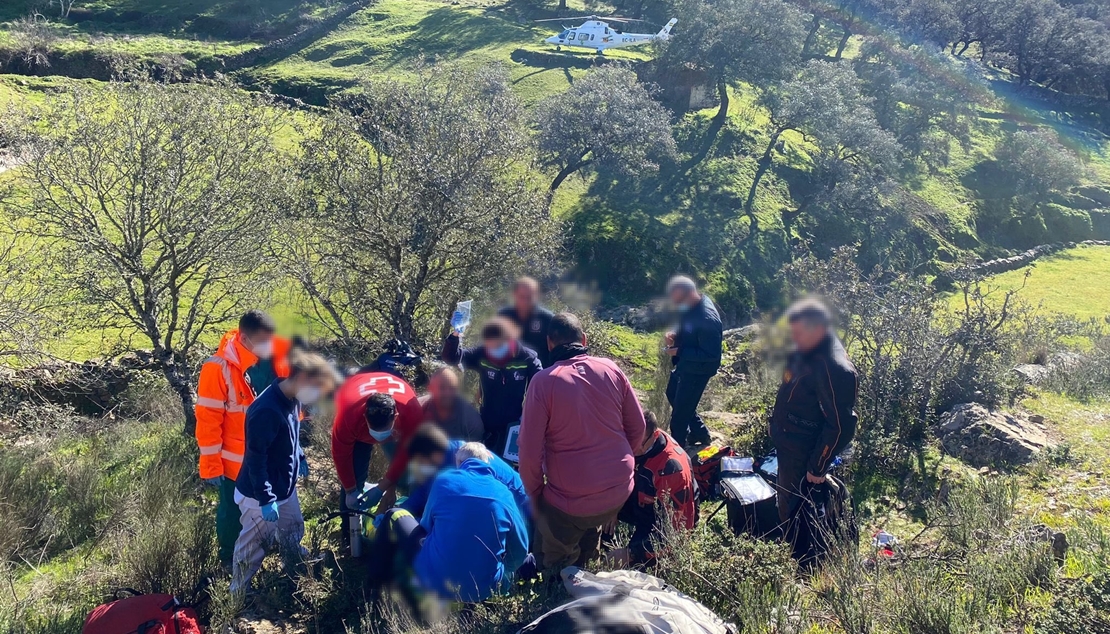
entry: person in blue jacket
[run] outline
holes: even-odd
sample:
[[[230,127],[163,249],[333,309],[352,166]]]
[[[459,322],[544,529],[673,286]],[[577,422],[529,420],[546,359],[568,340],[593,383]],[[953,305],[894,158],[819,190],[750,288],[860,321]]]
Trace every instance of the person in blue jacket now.
[[[696,410],[709,381],[718,371],[721,364],[723,347],[723,327],[720,315],[713,301],[706,295],[699,292],[694,281],[686,276],[676,276],[667,283],[667,294],[680,315],[678,326],[666,334],[667,352],[672,356],[673,368],[666,390],[666,396],[672,408],[670,434],[680,447],[710,443],[710,432]]]
[[[455,330],[448,336],[441,353],[443,362],[478,372],[480,378],[481,394],[480,414],[485,428],[484,444],[495,454],[504,456],[509,428],[520,424],[523,413],[523,403],[528,384],[543,368],[536,353],[521,343],[517,326],[504,317],[495,317],[483,326],[480,333],[482,345],[469,348],[461,348],[461,332]]]
[[[419,586],[445,599],[473,603],[484,601],[507,585],[514,571],[523,564],[528,555],[529,535],[526,523],[507,487],[497,479],[491,464],[494,457],[482,443],[463,444],[456,453],[457,468],[439,473],[433,482],[423,516],[418,520],[402,507],[389,510],[375,540],[374,566],[370,572],[370,581],[377,589],[392,579],[394,561],[399,553],[404,563],[410,563]]]
[[[308,464],[300,445],[299,435],[303,408],[313,405],[339,385],[340,377],[327,360],[316,354],[296,352],[289,357],[290,377],[274,382],[259,395],[247,410],[245,420],[245,453],[242,467],[236,481],[234,499],[240,510],[241,531],[234,546],[231,591],[244,591],[263,563],[266,546],[277,541],[298,548],[304,533],[304,522],[296,490],[296,478],[308,476]]]
[[[456,468],[457,460],[457,453],[468,441],[449,438],[435,424],[425,424],[415,433],[408,446],[410,459],[409,466],[410,491],[408,497],[399,506],[418,518],[423,516],[435,477],[442,472]],[[495,478],[508,488],[524,518],[530,522],[531,511],[526,492],[519,474],[507,462],[493,454],[489,463]]]

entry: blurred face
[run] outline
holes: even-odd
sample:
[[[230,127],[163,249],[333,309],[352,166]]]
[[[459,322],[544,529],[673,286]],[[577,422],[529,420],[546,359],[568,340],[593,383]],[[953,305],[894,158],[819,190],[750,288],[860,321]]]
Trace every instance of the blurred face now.
[[[799,320],[790,324],[790,330],[791,338],[797,350],[803,352],[807,352],[817,347],[824,339],[827,334],[827,328],[821,325],[808,322],[804,320]]]
[[[658,430],[656,430],[649,434],[645,434],[645,439],[643,443],[635,452],[635,456],[641,456],[648,452],[655,442]]]
[[[453,404],[457,398],[459,391],[459,381],[457,376],[453,371],[445,370],[435,375],[429,385],[429,391],[434,402],[446,404]]]
[[[497,359],[505,358],[508,354],[511,348],[509,339],[505,336],[493,338],[487,338],[483,340],[483,345],[488,355]]]
[[[669,298],[673,306],[679,309],[687,308],[691,303],[691,290],[684,288],[676,288],[671,291]]]
[[[321,374],[314,376],[306,374],[302,374],[294,379],[296,399],[303,405],[312,405],[318,402],[322,398],[332,393],[336,387],[332,378],[325,374]]]
[[[526,314],[531,312],[538,303],[538,291],[529,284],[517,284],[513,290],[513,303],[518,312]]]
[[[267,359],[271,357],[273,353],[273,339],[274,333],[264,330],[260,330],[252,333],[241,333],[240,336],[241,343],[249,350],[258,357],[262,359]]]
[[[442,453],[436,453],[427,456],[417,455],[412,456],[409,462],[408,468],[410,477],[415,484],[421,484],[433,478],[438,472],[443,464],[446,456]]]

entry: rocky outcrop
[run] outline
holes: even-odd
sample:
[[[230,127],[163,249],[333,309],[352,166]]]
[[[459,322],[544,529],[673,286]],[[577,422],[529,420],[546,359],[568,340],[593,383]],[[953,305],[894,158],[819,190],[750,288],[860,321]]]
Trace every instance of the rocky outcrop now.
[[[659,330],[672,324],[674,316],[663,300],[655,300],[641,306],[632,306],[624,305],[607,309],[599,309],[596,314],[600,319],[621,325],[628,326],[634,330],[646,332]]]
[[[1051,374],[1050,368],[1044,365],[1036,364],[1021,364],[1013,368],[1013,372],[1025,383],[1031,385],[1039,385],[1045,381]]]
[[[1052,444],[1044,425],[1029,419],[998,411],[992,411],[978,403],[966,403],[955,406],[941,417],[937,431],[943,447],[946,452],[976,467],[1009,466],[1027,463],[1039,452]]]

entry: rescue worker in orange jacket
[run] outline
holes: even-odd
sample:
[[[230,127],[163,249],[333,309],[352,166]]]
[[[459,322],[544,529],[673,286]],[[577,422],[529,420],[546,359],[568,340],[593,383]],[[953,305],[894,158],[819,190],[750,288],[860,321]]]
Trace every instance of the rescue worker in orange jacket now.
[[[284,352],[288,349],[285,341],[274,338],[275,325],[271,317],[261,310],[252,310],[240,317],[238,329],[229,331],[221,340],[216,352],[206,360],[201,369],[198,385],[195,412],[197,422],[195,434],[200,451],[199,472],[202,481],[219,488],[219,501],[216,512],[216,529],[220,561],[230,565],[236,539],[241,529],[239,508],[234,499],[235,483],[241,467],[245,450],[245,413],[258,393],[266,385],[252,386],[247,371],[261,359],[273,359],[274,374],[283,379],[290,374]],[[280,358],[274,354],[280,344],[283,352]]]

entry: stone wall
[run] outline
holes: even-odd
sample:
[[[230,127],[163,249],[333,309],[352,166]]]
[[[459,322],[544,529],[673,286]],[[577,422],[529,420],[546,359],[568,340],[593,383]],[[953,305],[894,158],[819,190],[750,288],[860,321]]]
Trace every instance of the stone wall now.
[[[941,289],[951,288],[955,282],[993,275],[1026,267],[1039,258],[1060,251],[1073,248],[1080,245],[1089,246],[1110,246],[1110,240],[1089,240],[1080,242],[1064,242],[1040,245],[1013,256],[986,261],[951,270],[937,275],[933,285]]]

